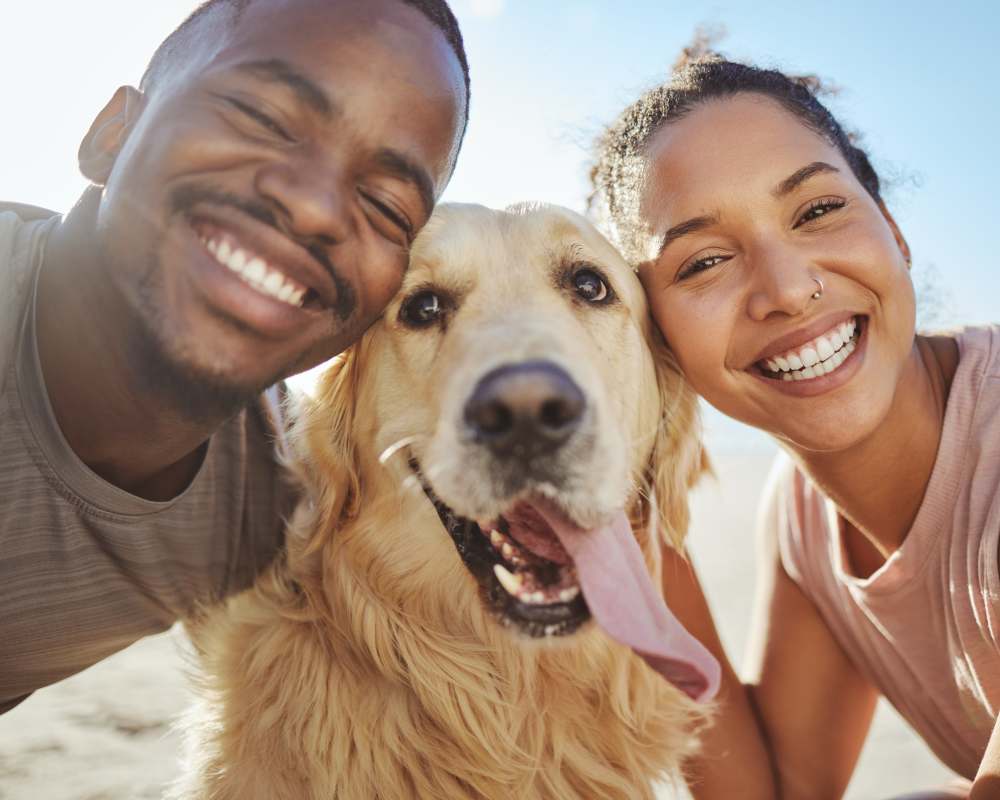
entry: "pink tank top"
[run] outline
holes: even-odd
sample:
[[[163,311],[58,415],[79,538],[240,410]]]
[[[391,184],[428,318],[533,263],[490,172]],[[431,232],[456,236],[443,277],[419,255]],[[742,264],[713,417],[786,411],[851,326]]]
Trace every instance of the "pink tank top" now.
[[[956,334],[960,360],[947,403],[941,442],[927,490],[913,526],[901,547],[871,576],[861,579],[850,574],[840,539],[836,508],[784,456],[776,466],[771,485],[777,501],[780,555],[785,570],[815,604],[846,654],[908,721],[947,766],[971,780],[976,773],[1000,709],[1000,575],[997,568],[1000,539],[1000,326],[964,329]]]

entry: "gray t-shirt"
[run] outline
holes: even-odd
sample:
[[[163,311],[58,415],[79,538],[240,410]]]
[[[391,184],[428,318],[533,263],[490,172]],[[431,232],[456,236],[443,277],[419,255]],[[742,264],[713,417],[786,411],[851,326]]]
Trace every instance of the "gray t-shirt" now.
[[[294,502],[294,491],[282,476],[275,457],[274,415],[281,412],[276,389],[226,423],[208,442],[202,467],[187,489],[169,502],[152,502],[130,494],[101,479],[77,457],[61,434],[46,393],[35,337],[35,288],[45,240],[58,218],[31,220],[0,207],[0,713],[10,709],[33,691],[78,672],[144,636],[164,630],[202,605],[246,587],[281,545],[283,522]]]

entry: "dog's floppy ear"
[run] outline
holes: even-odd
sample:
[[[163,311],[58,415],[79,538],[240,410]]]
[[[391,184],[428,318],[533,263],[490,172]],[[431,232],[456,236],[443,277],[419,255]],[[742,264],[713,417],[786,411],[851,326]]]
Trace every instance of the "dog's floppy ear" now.
[[[363,350],[367,342],[366,337],[334,360],[321,377],[314,396],[300,399],[298,407],[293,410],[289,438],[291,454],[287,464],[304,488],[307,513],[294,519],[289,531],[291,548],[297,550],[299,555],[307,556],[321,549],[324,543],[335,530],[357,514],[362,490],[361,471],[354,435],[354,429]]]
[[[661,536],[667,544],[682,552],[689,521],[688,492],[701,476],[712,471],[702,443],[700,415],[696,395],[684,379],[674,356],[657,332],[651,340],[660,410],[660,416],[646,477],[649,492],[646,522],[657,521]]]

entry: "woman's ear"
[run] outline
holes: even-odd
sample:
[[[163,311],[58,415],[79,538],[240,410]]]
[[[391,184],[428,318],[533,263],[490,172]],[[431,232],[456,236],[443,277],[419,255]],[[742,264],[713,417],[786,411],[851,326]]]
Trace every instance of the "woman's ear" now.
[[[138,118],[144,98],[138,89],[128,86],[121,86],[117,90],[92,123],[80,146],[78,153],[78,164],[83,175],[92,183],[99,186],[106,185],[114,164],[130,130]]]
[[[648,513],[652,514],[664,542],[682,553],[690,516],[688,499],[689,491],[701,476],[712,471],[702,442],[700,414],[697,396],[684,379],[674,356],[657,333],[652,346],[660,408],[658,426],[648,468],[647,480],[651,491]]]
[[[888,209],[883,200],[879,199],[877,202],[880,210],[883,216],[887,222],[902,253],[909,269],[912,264],[912,258],[909,246],[894,218]]]

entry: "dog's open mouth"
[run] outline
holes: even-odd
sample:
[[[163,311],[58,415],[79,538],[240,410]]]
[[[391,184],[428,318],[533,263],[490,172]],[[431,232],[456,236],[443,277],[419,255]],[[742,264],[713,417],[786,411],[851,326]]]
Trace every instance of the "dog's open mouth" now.
[[[533,637],[563,636],[572,633],[590,618],[590,612],[584,599],[573,563],[549,525],[529,502],[523,501],[515,505],[509,513],[492,522],[481,524],[459,515],[437,496],[424,477],[415,461],[411,461],[411,467],[420,480],[423,490],[433,504],[443,525],[451,537],[461,558],[480,586],[485,604],[503,624],[516,627],[520,632]]]
[[[483,525],[458,515],[435,494],[413,458],[410,463],[468,569],[478,581],[486,607],[493,610],[500,621],[534,637],[560,636],[572,633],[592,616],[608,636],[627,646],[670,683],[694,699],[705,699],[715,695],[721,675],[719,663],[681,624],[665,605],[661,593],[654,585],[625,512],[621,510],[589,530],[579,527],[564,511],[543,497],[521,499],[495,521]]]

